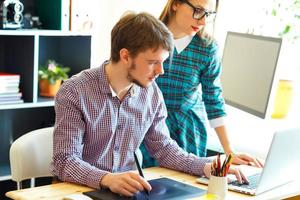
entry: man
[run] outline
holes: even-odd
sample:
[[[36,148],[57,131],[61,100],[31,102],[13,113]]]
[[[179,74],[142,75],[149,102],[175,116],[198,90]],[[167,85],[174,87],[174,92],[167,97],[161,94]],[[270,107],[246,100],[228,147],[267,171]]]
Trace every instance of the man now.
[[[139,147],[144,138],[146,146],[152,156],[156,158],[161,166],[186,172],[192,174],[210,176],[210,159],[197,157],[182,150],[170,137],[165,121],[167,114],[162,95],[154,81],[157,76],[163,73],[162,63],[168,56],[173,47],[172,35],[162,23],[149,14],[142,13],[140,14],[127,14],[115,25],[111,33],[111,57],[109,61],[105,61],[101,67],[86,70],[70,79],[63,84],[55,99],[56,120],[54,134],[53,174],[62,180],[87,185],[94,188],[108,187],[111,191],[127,196],[131,196],[138,191],[151,190],[150,184],[136,173],[129,171],[135,168],[134,153]],[[238,171],[231,171],[238,174]]]

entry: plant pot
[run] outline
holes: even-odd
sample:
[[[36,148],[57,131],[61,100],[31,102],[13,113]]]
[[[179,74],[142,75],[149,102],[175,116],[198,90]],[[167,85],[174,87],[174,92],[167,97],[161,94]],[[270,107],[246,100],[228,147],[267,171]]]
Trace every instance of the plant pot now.
[[[50,84],[47,79],[41,79],[39,82],[40,96],[49,97],[54,97],[58,91],[61,85],[62,80],[57,80],[54,84]]]

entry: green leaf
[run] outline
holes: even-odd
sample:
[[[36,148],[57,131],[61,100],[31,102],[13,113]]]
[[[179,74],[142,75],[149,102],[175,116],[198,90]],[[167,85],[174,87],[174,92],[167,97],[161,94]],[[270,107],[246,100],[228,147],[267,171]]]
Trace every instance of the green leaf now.
[[[286,25],[282,33],[283,35],[288,33],[289,31],[290,33],[291,27],[290,25]]]
[[[54,84],[56,81],[57,80],[65,80],[68,78],[68,74],[67,74],[70,70],[70,68],[68,67],[64,67],[53,60],[48,60],[46,66],[40,66],[38,73],[39,79],[46,79],[48,80],[50,84]],[[50,64],[50,68],[49,66]]]

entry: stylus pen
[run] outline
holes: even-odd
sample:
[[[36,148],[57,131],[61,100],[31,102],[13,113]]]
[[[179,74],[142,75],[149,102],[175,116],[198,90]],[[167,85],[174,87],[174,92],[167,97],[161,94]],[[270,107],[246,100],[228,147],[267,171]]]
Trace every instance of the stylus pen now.
[[[141,167],[138,160],[136,153],[134,151],[134,156],[135,162],[139,172],[139,175],[144,178],[144,175]],[[149,195],[149,191],[147,189],[146,193]]]

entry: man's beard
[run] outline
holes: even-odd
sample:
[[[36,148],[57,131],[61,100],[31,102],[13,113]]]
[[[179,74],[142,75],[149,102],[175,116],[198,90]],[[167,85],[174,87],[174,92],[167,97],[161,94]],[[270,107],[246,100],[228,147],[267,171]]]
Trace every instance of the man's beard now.
[[[143,88],[145,88],[148,86],[143,85],[141,82],[136,79],[131,75],[131,71],[135,70],[136,69],[136,65],[135,62],[133,62],[130,67],[128,72],[128,76],[127,77],[130,82],[134,83],[139,86]]]

